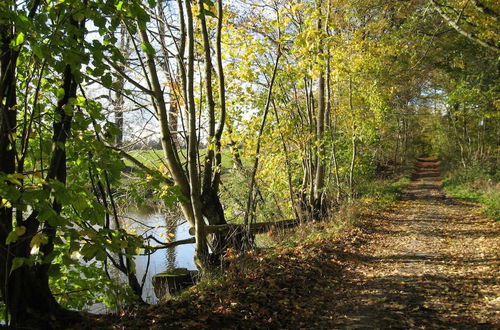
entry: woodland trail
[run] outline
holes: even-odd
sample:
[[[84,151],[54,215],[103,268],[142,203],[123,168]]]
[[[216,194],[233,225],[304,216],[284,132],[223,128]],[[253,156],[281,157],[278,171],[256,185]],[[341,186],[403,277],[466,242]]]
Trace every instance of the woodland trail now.
[[[149,329],[423,329],[500,329],[500,262],[499,247],[500,229],[497,223],[480,215],[478,206],[447,197],[440,189],[439,164],[435,159],[421,159],[417,164],[413,182],[404,190],[402,199],[383,211],[373,210],[362,213],[359,226],[341,231],[333,236],[327,235],[295,246],[231,257],[234,262],[225,271],[225,280],[206,286],[195,286],[180,299],[169,301],[120,316],[98,316],[74,328]],[[329,224],[317,223],[317,231],[324,232]]]
[[[369,242],[358,249],[355,264],[341,283],[342,299],[336,311],[341,314],[341,321],[333,323],[331,327],[352,329],[367,328],[423,328],[427,329],[446,328],[470,329],[479,328],[489,329],[500,328],[500,263],[499,244],[500,232],[497,224],[482,217],[478,212],[477,206],[447,197],[441,190],[438,160],[430,158],[418,160],[412,183],[403,193],[402,200],[393,208],[377,216],[369,227]]]

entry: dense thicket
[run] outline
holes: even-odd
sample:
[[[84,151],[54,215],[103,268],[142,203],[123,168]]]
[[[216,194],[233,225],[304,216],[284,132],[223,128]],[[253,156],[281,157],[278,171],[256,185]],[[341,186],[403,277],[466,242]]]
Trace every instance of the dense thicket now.
[[[255,222],[293,218],[302,221],[325,218],[339,207],[360,195],[371,180],[397,171],[416,155],[434,153],[465,168],[481,163],[496,172],[499,140],[499,4],[492,0],[463,1],[315,0],[234,1],[188,0],[166,1],[2,1],[0,9],[0,290],[6,307],[5,316],[10,324],[50,322],[74,316],[64,308],[82,308],[98,299],[115,308],[118,303],[109,292],[131,291],[139,302],[145,279],[136,277],[134,257],[169,243],[151,246],[149,240],[123,228],[124,205],[142,203],[149,198],[168,207],[179,207],[185,219],[195,228],[197,266],[208,272],[226,247],[243,248],[253,243],[246,231]],[[207,226],[223,225],[229,222],[245,224],[230,241],[224,232],[207,236]],[[161,147],[157,161],[144,161],[135,150],[139,144]],[[109,269],[119,269],[131,288],[126,290],[109,275]],[[69,291],[79,291],[83,284],[97,294],[72,297]]]

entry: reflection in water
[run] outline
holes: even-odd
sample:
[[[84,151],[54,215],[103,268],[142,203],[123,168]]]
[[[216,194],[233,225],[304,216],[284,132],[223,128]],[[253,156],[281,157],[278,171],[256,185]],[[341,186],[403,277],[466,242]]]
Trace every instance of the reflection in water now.
[[[145,275],[145,283],[143,291],[143,299],[149,303],[155,303],[159,300],[155,296],[152,284],[152,278],[155,274],[176,268],[186,268],[190,270],[196,269],[194,262],[194,244],[187,244],[178,246],[173,248],[157,250],[149,256],[139,256],[135,257],[137,276],[140,282]],[[164,242],[171,242],[192,237],[188,231],[190,226],[184,219],[175,217],[167,217],[162,213],[144,213],[135,212],[128,212],[124,226],[142,236],[153,236],[158,240]],[[152,240],[149,244],[156,245]]]
[[[165,220],[167,225],[167,242],[172,242],[176,240],[176,229],[178,224],[176,219],[168,218],[168,216]],[[167,271],[170,271],[174,269],[176,264],[176,253],[175,248],[169,248],[171,249],[167,249]]]

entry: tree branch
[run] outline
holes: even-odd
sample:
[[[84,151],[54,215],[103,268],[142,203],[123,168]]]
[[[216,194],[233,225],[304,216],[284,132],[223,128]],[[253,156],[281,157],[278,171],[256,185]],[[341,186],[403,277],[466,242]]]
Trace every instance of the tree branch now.
[[[439,5],[434,0],[430,0],[430,1],[434,8],[445,21],[460,34],[482,46],[491,50],[497,53],[500,53],[500,48],[481,39],[471,33],[466,31],[459,26],[454,20],[449,17]]]
[[[106,58],[103,59],[108,63],[124,78],[133,85],[143,92],[149,95],[153,95],[155,93],[149,89],[143,86],[136,81],[131,78],[118,66],[113,62],[110,60]]]

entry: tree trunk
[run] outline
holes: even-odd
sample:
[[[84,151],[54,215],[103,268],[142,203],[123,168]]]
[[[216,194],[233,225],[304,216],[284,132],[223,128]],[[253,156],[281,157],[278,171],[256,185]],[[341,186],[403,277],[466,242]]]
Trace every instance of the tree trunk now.
[[[170,88],[172,88],[170,94],[170,105],[168,115],[168,124],[170,132],[171,132],[172,140],[175,146],[178,147],[180,146],[179,141],[179,135],[178,133],[179,129],[178,125],[179,109],[178,104],[175,97],[175,93],[173,89],[173,87]]]
[[[225,88],[221,48],[222,15],[223,15],[222,1],[218,1],[217,10],[216,57],[217,71],[219,91],[220,119],[219,123],[216,128],[215,100],[212,87],[212,73],[213,67],[211,57],[211,50],[209,36],[204,9],[204,0],[198,0],[198,8],[201,14],[198,16],[201,24],[205,62],[205,84],[206,98],[208,109],[208,131],[206,155],[204,162],[201,199],[202,207],[201,212],[210,225],[216,225],[226,224],[223,208],[218,195],[220,179],[221,151],[221,138],[223,130],[226,110],[225,103]],[[212,258],[214,262],[218,259],[221,253],[228,247],[226,238],[220,235],[215,235],[212,240],[211,245],[214,258]]]
[[[254,201],[254,195],[255,179],[259,164],[261,141],[266,122],[267,117],[271,103],[273,87],[276,76],[281,55],[281,51],[278,45],[277,55],[271,78],[268,89],[267,97],[263,115],[260,127],[258,133],[256,149],[254,162],[251,173],[249,190],[247,199],[246,210],[244,219],[244,223],[247,227],[251,222],[250,220],[254,217],[252,210]]]
[[[181,208],[186,219],[192,226],[195,226],[195,216],[193,213],[193,209],[190,198],[190,184],[182,165],[178,155],[177,148],[173,143],[172,137],[169,129],[168,114],[164,97],[158,76],[156,62],[153,54],[147,53],[146,55],[148,68],[153,92],[152,99],[160,121],[160,131],[162,146],[165,155],[166,163],[174,181],[180,188],[182,194],[185,198],[180,201]],[[138,23],[138,29],[143,42],[149,44],[149,38],[146,30],[142,29]]]
[[[352,93],[353,95],[352,86],[352,79],[353,78],[349,77],[349,107],[353,121],[352,126],[352,152],[350,168],[349,177],[349,199],[353,200],[352,199],[354,194],[354,177],[355,163],[357,151],[356,127],[354,115],[353,98]]]
[[[322,68],[318,81],[318,109],[316,119],[316,157],[317,159],[314,186],[313,193],[314,191],[314,201],[312,206],[313,210],[313,218],[319,219],[325,215],[325,205],[323,205],[323,200],[325,181],[325,173],[326,169],[325,158],[326,151],[324,137],[326,111],[325,96],[325,73]],[[321,11],[322,1],[319,0],[317,5],[319,13],[318,28],[321,31],[323,27],[322,24]],[[323,48],[320,44],[320,55],[323,56]],[[328,23],[328,19],[327,17],[325,27]]]
[[[118,130],[117,134],[115,138],[115,145],[120,148],[123,144],[123,137],[124,115],[124,100],[123,91],[125,84],[125,78],[121,75],[119,75],[116,89],[115,98],[113,101],[114,112],[115,120],[115,124]],[[120,39],[120,43],[119,47],[122,52],[127,52],[128,50],[129,44],[125,25],[123,23],[120,28],[121,32]],[[123,72],[125,68],[122,66],[120,68]]]
[[[1,289],[10,318],[10,324],[14,326],[25,326],[50,327],[53,322],[75,317],[76,314],[61,308],[50,291],[48,273],[51,263],[42,263],[31,266],[24,265],[11,272],[13,258],[29,258],[31,248],[29,239],[21,240],[8,245],[4,245],[5,237],[12,228],[12,208],[0,208],[0,217],[1,227],[0,240],[4,246],[0,252],[0,262],[2,266],[0,273]],[[17,53],[12,50],[7,50],[9,37],[4,32],[1,37],[2,48],[4,55],[1,60],[1,75],[0,98],[6,97],[6,103],[1,109],[2,124],[0,130],[0,140],[5,143],[0,144],[0,171],[6,173],[14,173],[15,157],[15,141],[12,134],[16,123],[15,99],[16,79],[15,74]],[[76,96],[76,84],[71,67],[67,65],[64,72],[63,84],[64,96],[59,100],[55,111],[58,119],[53,123],[52,152],[48,172],[45,181],[56,180],[64,184],[66,183],[66,156],[65,145],[71,129],[72,116],[65,111],[65,107],[68,103],[70,98]],[[53,251],[56,228],[44,221],[41,231],[47,238],[47,243],[39,248],[46,257]],[[37,220],[38,212],[32,211],[31,215],[21,223],[26,227],[26,237],[33,237],[40,229],[41,223]],[[52,208],[58,215],[63,207],[56,198],[52,203]],[[83,21],[79,23],[73,21],[70,23],[80,31],[84,28]],[[49,185],[43,188],[49,190]]]
[[[237,143],[234,140],[232,136],[233,131],[232,126],[228,121],[227,125],[228,129],[227,130],[229,140],[228,144],[233,161],[233,169],[238,170],[244,169],[243,168],[243,166]]]
[[[195,261],[201,273],[208,271],[208,250],[204,228],[205,224],[202,213],[201,192],[201,188],[198,168],[197,163],[197,156],[198,144],[196,130],[196,112],[194,90],[194,27],[193,16],[190,1],[186,1],[187,28],[188,44],[187,56],[188,60],[187,71],[187,91],[188,97],[187,101],[188,109],[188,167],[189,176],[190,198],[192,208],[192,212],[195,220],[196,239],[195,250]]]

